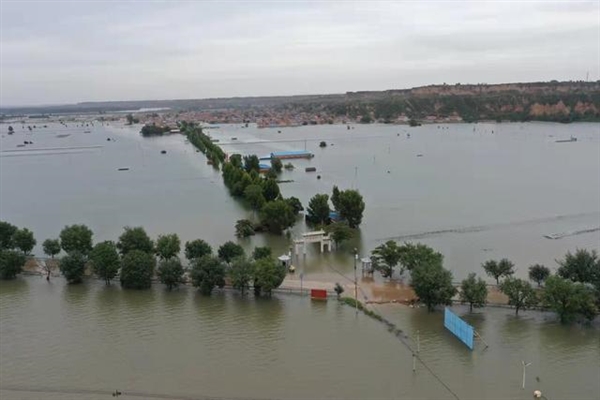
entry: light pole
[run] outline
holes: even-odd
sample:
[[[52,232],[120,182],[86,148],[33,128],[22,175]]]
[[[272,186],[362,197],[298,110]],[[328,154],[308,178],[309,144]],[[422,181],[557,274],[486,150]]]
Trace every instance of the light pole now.
[[[358,252],[356,248],[354,248],[354,287],[355,307],[355,315],[358,316],[358,310],[357,291],[357,266]]]
[[[526,371],[526,367],[530,366],[533,363],[525,363],[525,361],[522,361],[523,371],[522,389],[524,390],[525,389]]]

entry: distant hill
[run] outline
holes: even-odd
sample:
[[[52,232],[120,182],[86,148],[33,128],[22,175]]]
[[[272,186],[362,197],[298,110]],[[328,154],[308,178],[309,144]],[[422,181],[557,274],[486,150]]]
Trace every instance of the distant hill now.
[[[553,81],[527,83],[434,85],[395,90],[351,92],[343,94],[261,97],[133,101],[87,102],[69,105],[36,107],[0,108],[2,115],[48,114],[99,113],[158,108],[168,108],[172,110],[250,110],[265,109],[284,110],[289,113],[300,112],[361,119],[365,121],[393,122],[408,118],[421,119],[452,118],[469,122],[483,120],[506,120],[517,121],[542,120],[562,122],[585,121],[600,121],[600,81],[591,82],[575,81],[564,82]]]

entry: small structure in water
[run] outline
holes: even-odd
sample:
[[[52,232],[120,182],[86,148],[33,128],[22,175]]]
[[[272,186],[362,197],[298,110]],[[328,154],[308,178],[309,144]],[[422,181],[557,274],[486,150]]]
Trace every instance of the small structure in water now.
[[[127,171],[131,168],[127,167],[122,167],[117,169],[119,170],[117,171]]]
[[[303,234],[301,239],[294,240],[294,246],[295,254],[298,255],[299,253],[299,247],[302,246],[303,254],[306,254],[306,243],[319,243],[321,253],[325,251],[331,252],[331,247],[332,241],[329,235],[325,231],[322,230],[309,232]]]
[[[577,142],[577,138],[572,136],[571,135],[570,139],[557,140],[554,142],[559,143]]]
[[[305,172],[316,172],[316,167],[306,167],[305,170]]]
[[[304,150],[297,150],[295,151],[288,151],[274,152],[270,153],[270,157],[271,159],[275,158],[284,159],[294,159],[305,158],[309,159],[314,157],[314,154],[308,151]]]
[[[161,154],[165,154],[168,152],[166,150],[162,150],[161,153]]]

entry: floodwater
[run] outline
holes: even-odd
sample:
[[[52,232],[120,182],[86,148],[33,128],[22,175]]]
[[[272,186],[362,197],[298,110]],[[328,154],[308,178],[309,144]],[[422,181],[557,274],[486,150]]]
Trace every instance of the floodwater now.
[[[352,248],[358,248],[361,258],[387,239],[420,241],[432,246],[445,255],[445,266],[452,270],[457,281],[473,271],[480,272],[482,261],[507,257],[517,264],[517,275],[525,278],[529,264],[541,263],[555,269],[555,259],[576,248],[600,249],[600,124],[505,124],[483,124],[424,125],[416,128],[394,125],[340,125],[261,129],[228,124],[208,131],[227,152],[264,155],[277,150],[307,149],[316,155],[312,160],[291,160],[297,169],[283,172],[281,179],[294,181],[280,184],[284,196],[297,196],[305,206],[315,193],[330,193],[333,185],[359,189],[365,198],[366,208],[359,236],[331,254],[320,256],[316,245],[294,262],[309,279],[334,280],[352,271]],[[0,218],[34,230],[39,244],[47,237],[56,237],[65,224],[87,223],[95,232],[95,240],[117,239],[124,225],[144,226],[152,236],[176,231],[184,241],[201,237],[215,246],[233,238],[235,220],[254,217],[253,212],[229,196],[220,176],[181,134],[149,139],[137,135],[139,127],[103,126],[96,122],[94,127],[50,126],[30,132],[17,125],[15,135],[1,137],[0,176]],[[290,250],[290,238],[263,234],[239,241],[248,249],[258,245],[270,244],[278,255]],[[542,237],[547,234],[568,233],[590,229],[594,231],[553,240]],[[291,233],[297,237],[308,228],[300,221]],[[576,136],[577,142],[559,143],[554,142]],[[34,144],[16,148],[23,140],[33,140]],[[303,172],[308,165],[318,168],[316,173]],[[318,148],[321,140],[328,142],[327,148]],[[41,256],[41,245],[34,251]],[[6,132],[6,123],[0,129]]]
[[[474,351],[470,351],[443,329],[441,312],[429,314],[424,310],[395,305],[377,306],[377,310],[404,330],[409,348],[416,349],[417,330],[420,338],[420,357],[427,366],[417,362],[415,374],[412,370],[411,351],[381,324],[335,301],[315,302],[305,297],[277,294],[271,299],[243,298],[232,292],[215,292],[212,297],[204,297],[188,286],[168,293],[159,285],[148,291],[123,291],[116,284],[106,288],[100,281],[89,281],[82,285],[67,286],[61,278],[47,283],[42,277],[21,277],[15,281],[0,282],[0,396],[3,400],[24,399],[105,399],[116,389],[124,393],[123,399],[147,398],[178,399],[204,398],[239,399],[455,399],[450,390],[460,399],[529,399],[533,390],[540,389],[548,399],[597,399],[600,392],[600,343],[597,329],[577,326],[565,327],[545,319],[550,315],[527,311],[518,319],[508,309],[490,309],[467,317],[490,347],[486,349],[479,340]],[[521,360],[532,363],[527,370],[526,389],[522,390]],[[455,311],[462,315],[465,309],[458,307]]]

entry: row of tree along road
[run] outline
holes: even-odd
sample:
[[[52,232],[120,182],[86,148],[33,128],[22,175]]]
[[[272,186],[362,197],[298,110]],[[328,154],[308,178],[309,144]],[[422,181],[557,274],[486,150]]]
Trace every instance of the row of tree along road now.
[[[126,289],[149,289],[155,277],[170,290],[189,281],[204,294],[210,295],[215,287],[223,288],[227,283],[244,294],[252,286],[256,295],[270,296],[273,289],[280,286],[288,271],[272,257],[271,249],[267,247],[256,247],[251,256],[247,256],[243,248],[234,242],[225,242],[214,255],[211,245],[201,239],[186,242],[184,246],[185,257],[188,261],[188,267],[184,267],[178,256],[181,250],[181,243],[177,234],[159,235],[155,242],[150,238],[142,227],[126,227],[117,242],[105,241],[93,244],[93,231],[84,225],[71,225],[64,228],[57,239],[46,239],[43,244],[44,252],[53,259],[62,252],[66,254],[58,260],[59,270],[70,285],[83,283],[87,267],[108,285],[118,276],[122,287]],[[27,257],[36,243],[33,233],[26,229],[19,229],[8,222],[0,221],[0,278],[13,279],[21,272]],[[51,266],[47,266],[47,279],[50,279]]]
[[[227,283],[243,293],[253,288],[256,295],[270,296],[272,290],[280,286],[286,275],[287,270],[274,259],[270,247],[256,247],[249,257],[237,243],[226,242],[214,253],[210,245],[201,239],[186,242],[183,249],[189,266],[184,266],[179,258],[181,243],[177,234],[160,235],[154,242],[141,227],[125,227],[117,242],[105,241],[93,244],[93,232],[86,225],[71,225],[64,228],[57,239],[46,239],[43,243],[43,251],[53,259],[62,252],[66,254],[58,260],[59,269],[69,284],[83,283],[87,266],[99,278],[109,284],[117,275],[124,289],[148,289],[155,277],[169,289],[189,281],[204,294],[209,295],[215,287],[223,288]],[[481,265],[485,273],[495,279],[498,287],[508,298],[508,304],[514,307],[517,314],[521,310],[539,306],[555,311],[563,324],[579,319],[593,320],[597,314],[600,303],[600,260],[595,250],[577,249],[574,254],[569,252],[558,262],[559,267],[554,275],[547,267],[536,264],[529,267],[529,279],[537,283],[536,289],[527,281],[513,277],[515,271],[513,263],[507,259],[487,261]],[[488,285],[473,272],[456,287],[451,272],[443,267],[443,255],[430,247],[420,243],[404,243],[400,246],[391,240],[373,249],[371,258],[373,269],[389,279],[400,264],[400,274],[409,271],[411,285],[420,301],[431,311],[440,305],[449,305],[458,292],[461,302],[469,304],[470,309],[485,306],[488,295]],[[0,279],[13,279],[21,272],[28,256],[37,243],[32,232],[25,228],[20,229],[8,222],[0,221]],[[48,280],[52,268],[46,263]]]

